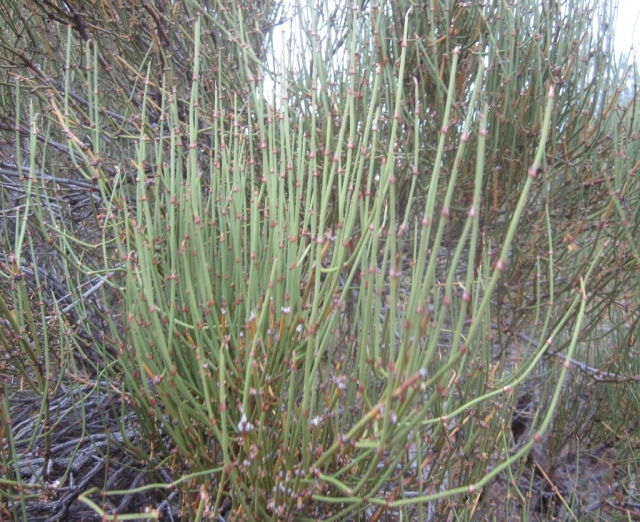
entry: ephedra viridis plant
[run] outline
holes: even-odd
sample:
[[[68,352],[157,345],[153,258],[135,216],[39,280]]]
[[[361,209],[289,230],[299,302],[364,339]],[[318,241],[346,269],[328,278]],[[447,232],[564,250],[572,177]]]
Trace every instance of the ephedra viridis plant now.
[[[71,27],[61,25],[48,4],[33,3],[34,21],[52,13],[53,55],[36,66],[26,47],[3,48],[3,60],[15,73],[4,87],[3,125],[20,151],[11,184],[2,177],[5,202],[20,195],[26,205],[8,204],[15,227],[4,227],[3,240],[14,254],[3,260],[3,347],[17,342],[24,350],[7,358],[34,394],[57,400],[69,393],[68,415],[81,420],[83,439],[98,429],[86,407],[95,399],[111,445],[94,455],[104,482],[85,483],[78,499],[106,519],[140,517],[130,499],[138,497],[154,507],[144,516],[179,515],[188,520],[218,515],[239,520],[413,520],[540,513],[580,517],[589,512],[581,497],[555,484],[554,458],[567,450],[569,437],[602,437],[591,400],[602,404],[639,372],[632,361],[637,295],[637,185],[633,171],[637,121],[617,102],[622,79],[611,57],[606,24],[591,25],[591,16],[608,17],[607,5],[584,1],[571,4],[431,2],[423,8],[404,2],[296,7],[289,45],[269,47],[278,30],[262,24],[269,7],[186,3],[139,8],[112,5],[113,14],[76,9]],[[23,464],[39,449],[52,456],[64,416],[48,417],[52,402],[44,400],[30,440],[6,422],[15,402],[2,406],[7,441],[7,500],[15,513],[27,513],[31,497],[78,472],[69,459],[66,471],[48,466],[46,475]],[[33,278],[55,276],[70,287],[67,302],[24,274],[46,254],[56,260],[54,269]],[[128,483],[110,479],[124,456],[136,472]],[[618,402],[621,413],[637,410],[637,392]],[[619,418],[611,429],[630,438],[629,425]],[[43,50],[46,43],[32,29],[29,41]],[[505,489],[498,502],[493,491],[496,483]]]

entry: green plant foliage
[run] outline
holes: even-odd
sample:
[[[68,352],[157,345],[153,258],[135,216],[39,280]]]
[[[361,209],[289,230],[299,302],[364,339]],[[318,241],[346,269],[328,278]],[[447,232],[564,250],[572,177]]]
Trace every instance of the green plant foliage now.
[[[275,3],[40,1],[2,5],[2,65],[11,75],[2,85],[0,195],[3,205],[0,310],[0,370],[5,381],[0,413],[2,500],[13,517],[27,520],[37,497],[47,498],[49,513],[60,518],[97,513],[106,520],[141,519],[133,497],[153,506],[143,516],[248,520],[422,520],[522,516],[582,518],[633,513],[638,456],[638,316],[639,215],[637,94],[623,104],[617,99],[632,70],[618,69],[610,45],[608,1],[458,3],[453,1],[296,5],[293,17],[296,31],[274,72],[271,41],[284,6]],[[570,455],[576,484],[584,452],[610,440],[626,469],[620,491],[585,495],[555,484]],[[65,497],[57,492],[81,472],[88,476]],[[37,408],[16,407],[23,396],[39,399]]]

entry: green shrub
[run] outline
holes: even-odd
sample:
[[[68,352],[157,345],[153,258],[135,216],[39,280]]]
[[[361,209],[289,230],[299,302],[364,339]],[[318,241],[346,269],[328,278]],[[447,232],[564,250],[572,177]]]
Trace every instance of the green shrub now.
[[[108,491],[108,468],[103,486],[78,492],[82,501],[111,520],[108,497],[163,491],[188,521],[232,509],[233,519],[376,520],[381,516],[426,519],[491,513],[490,486],[500,480],[509,488],[499,512],[556,509],[530,503],[535,465],[550,473],[542,459],[562,453],[568,437],[594,434],[599,404],[626,395],[620,411],[637,414],[637,334],[638,198],[635,105],[616,105],[624,76],[612,58],[606,25],[611,7],[587,1],[542,7],[536,2],[482,5],[438,1],[421,8],[401,0],[380,5],[297,7],[299,33],[276,81],[275,104],[265,100],[264,78],[277,5],[198,6],[195,2],[113,5],[111,13],[81,1],[63,14],[48,3],[3,7],[3,31],[16,41],[3,46],[2,62],[13,74],[4,87],[0,121],[16,152],[1,182],[7,210],[2,275],[9,284],[0,299],[5,367],[10,370],[2,409],[4,495],[15,515],[54,480],[46,470],[23,478],[24,461],[44,444],[44,469],[65,416],[50,417],[54,395],[71,381],[83,408],[91,396],[110,398],[103,422],[122,434],[112,449],[133,458],[151,479],[122,491]],[[18,376],[43,400],[31,439],[16,437],[9,421]],[[579,497],[556,491],[555,506],[574,517],[589,513]],[[517,434],[511,412],[530,406],[531,417]],[[630,420],[616,415],[615,434],[633,438]],[[64,279],[69,296],[37,281]],[[589,389],[603,380],[610,385],[602,395]],[[39,276],[44,256],[52,256],[51,269]],[[49,13],[52,27],[37,32]]]

